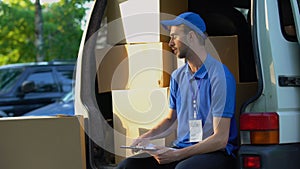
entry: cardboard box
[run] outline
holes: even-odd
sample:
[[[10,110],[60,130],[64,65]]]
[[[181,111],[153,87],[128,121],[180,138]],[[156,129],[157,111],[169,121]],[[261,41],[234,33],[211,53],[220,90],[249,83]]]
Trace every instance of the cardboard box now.
[[[155,88],[151,89],[142,89],[120,90],[112,90],[113,110],[113,120],[115,132],[114,135],[115,147],[116,155],[123,157],[127,157],[132,155],[131,150],[121,149],[120,146],[123,145],[130,145],[133,141],[137,137],[157,125],[160,121],[166,117],[169,111],[168,96],[168,88]],[[169,145],[171,141],[174,141],[175,137],[174,135],[171,135],[167,138],[159,139],[152,142],[157,145]]]
[[[101,93],[113,90],[119,90],[141,88],[146,88],[169,87],[170,75],[176,67],[176,58],[171,51],[167,43],[161,43],[134,44],[120,45],[109,48],[99,49],[96,50],[96,58],[98,67],[97,74],[99,93]]]
[[[18,169],[22,168],[31,169],[76,169],[86,169],[85,143],[84,132],[82,126],[83,119],[81,116],[67,117],[52,117],[26,117],[4,118],[0,118],[0,131],[1,135],[0,144],[0,168],[7,169]]]
[[[113,45],[118,44],[134,43],[157,42],[164,42],[168,41],[168,37],[169,33],[160,25],[160,21],[167,19],[172,19],[179,14],[188,10],[188,0],[126,0],[128,1],[120,0],[109,0],[107,9],[108,29],[108,43]]]
[[[239,77],[239,68],[238,49],[238,39],[236,35],[232,35],[234,36],[211,36],[210,35],[209,40],[210,41],[206,40],[206,48],[209,53],[214,57],[219,60],[228,67],[231,72],[235,78],[237,83],[240,82]]]
[[[236,86],[236,114],[238,115],[240,114],[240,110],[242,106],[247,100],[256,95],[258,88],[258,83],[256,82],[250,82],[248,83],[237,83]]]

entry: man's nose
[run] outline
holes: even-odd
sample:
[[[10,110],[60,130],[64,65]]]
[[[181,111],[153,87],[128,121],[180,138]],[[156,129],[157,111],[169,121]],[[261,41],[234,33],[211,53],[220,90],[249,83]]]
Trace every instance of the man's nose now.
[[[174,46],[174,42],[172,38],[171,37],[168,44],[170,48],[171,47]]]

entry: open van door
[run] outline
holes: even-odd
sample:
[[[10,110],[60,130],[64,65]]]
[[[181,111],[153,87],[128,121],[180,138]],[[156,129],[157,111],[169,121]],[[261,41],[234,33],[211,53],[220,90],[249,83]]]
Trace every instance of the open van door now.
[[[291,0],[292,11],[293,13],[295,23],[295,27],[298,40],[299,45],[300,43],[300,8],[299,10],[300,6],[300,0]]]
[[[106,8],[107,4],[107,0],[95,0],[91,9],[92,10],[88,20],[86,29],[85,29],[82,37],[78,55],[76,71],[75,100],[75,114],[84,116],[84,128],[86,139],[86,151],[87,169],[98,168],[100,162],[103,158],[104,150],[97,146],[104,142],[99,138],[105,138],[102,131],[99,135],[94,134],[97,130],[102,129],[104,131],[107,124],[103,119],[102,115],[99,112],[95,94],[96,87],[95,85],[96,67],[95,62],[94,51],[97,39],[98,32],[100,32],[101,26],[103,22],[104,15]]]

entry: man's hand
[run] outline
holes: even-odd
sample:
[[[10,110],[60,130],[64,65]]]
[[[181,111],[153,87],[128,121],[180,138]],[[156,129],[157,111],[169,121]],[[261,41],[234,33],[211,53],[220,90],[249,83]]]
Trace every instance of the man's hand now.
[[[180,160],[179,157],[179,155],[178,150],[173,148],[167,147],[156,146],[155,148],[160,149],[156,151],[148,151],[147,153],[151,154],[157,161],[160,164],[167,164],[175,161]]]
[[[129,146],[134,146],[132,147],[139,146],[144,146],[145,147],[150,144],[150,139],[146,138],[136,138],[138,139],[134,139],[132,144]],[[132,153],[135,153],[139,151],[138,149],[132,149]]]

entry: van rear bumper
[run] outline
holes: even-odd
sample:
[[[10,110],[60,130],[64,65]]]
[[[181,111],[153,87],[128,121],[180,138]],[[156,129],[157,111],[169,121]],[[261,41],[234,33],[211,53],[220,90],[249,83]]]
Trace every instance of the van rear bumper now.
[[[243,166],[243,157],[251,155],[258,156],[260,157],[261,169],[295,169],[300,167],[300,143],[296,143],[298,144],[291,144],[269,145],[242,145],[238,153],[240,169],[244,169]]]

